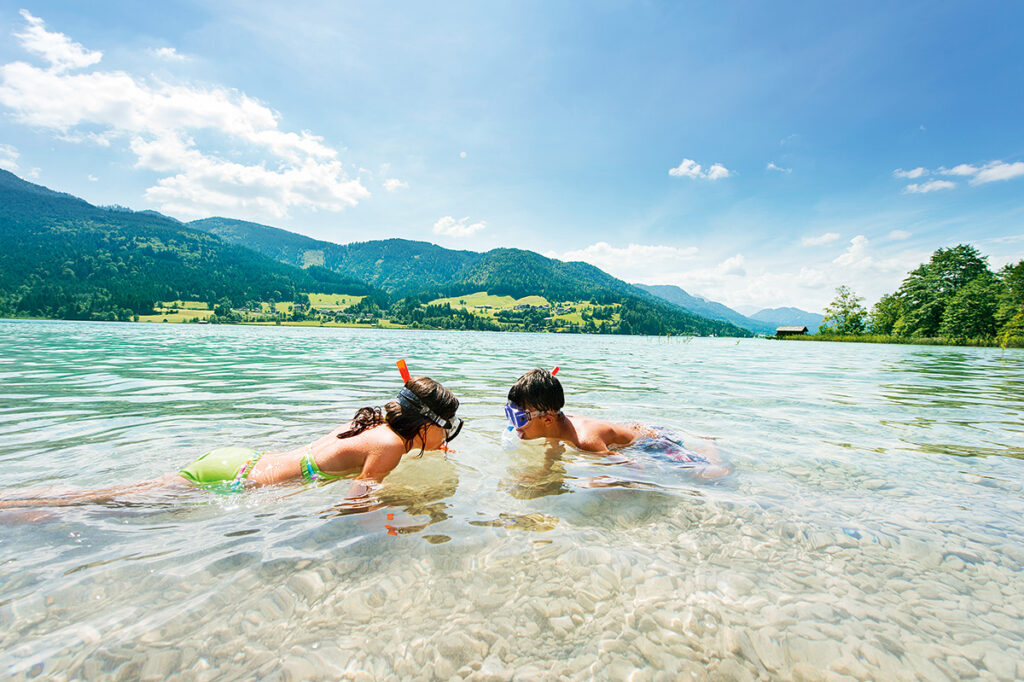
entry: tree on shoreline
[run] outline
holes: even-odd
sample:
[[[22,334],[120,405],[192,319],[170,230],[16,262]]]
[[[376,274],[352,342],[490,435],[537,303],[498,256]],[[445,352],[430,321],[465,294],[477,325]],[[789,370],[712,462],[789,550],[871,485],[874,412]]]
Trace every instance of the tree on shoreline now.
[[[995,275],[988,267],[987,259],[973,246],[962,244],[952,248],[941,248],[934,252],[929,261],[910,272],[896,292],[882,296],[872,309],[870,316],[871,333],[878,335],[907,339],[936,338],[955,343],[977,342],[1022,345],[1024,341],[1024,259],[1015,265],[1007,265]]]
[[[861,304],[863,297],[857,296],[855,292],[844,284],[836,288],[836,297],[825,309],[825,317],[819,328],[819,333],[834,333],[846,335],[858,335],[865,332],[867,319],[867,311]]]

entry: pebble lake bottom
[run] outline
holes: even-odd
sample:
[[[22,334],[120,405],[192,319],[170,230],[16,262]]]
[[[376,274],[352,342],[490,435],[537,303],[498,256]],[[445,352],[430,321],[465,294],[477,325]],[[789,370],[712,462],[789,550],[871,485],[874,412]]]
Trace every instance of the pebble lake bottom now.
[[[449,455],[408,456],[379,492],[376,509],[355,514],[342,505],[347,482],[223,496],[205,492],[122,500],[116,504],[0,511],[0,675],[7,679],[276,679],[939,680],[1024,678],[1024,423],[1024,352],[1017,350],[713,339],[62,322],[0,321],[0,497],[132,483],[174,471],[212,447],[237,444],[267,450],[291,448],[327,431],[363,405],[380,404],[400,388],[395,359],[453,388],[467,423]],[[571,412],[657,425],[712,441],[735,471],[712,483],[655,458],[626,463],[503,440],[505,393],[522,371],[558,365]]]

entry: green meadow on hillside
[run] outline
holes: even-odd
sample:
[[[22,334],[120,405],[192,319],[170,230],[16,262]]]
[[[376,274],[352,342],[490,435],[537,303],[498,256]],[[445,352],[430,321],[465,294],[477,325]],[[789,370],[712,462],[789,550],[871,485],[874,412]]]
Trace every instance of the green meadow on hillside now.
[[[507,331],[611,331],[621,318],[620,304],[599,305],[589,301],[550,302],[542,296],[535,295],[516,298],[480,292],[454,297],[434,299],[424,304],[410,299],[383,309],[369,297],[362,295],[318,293],[312,292],[298,295],[298,301],[250,302],[244,307],[233,307],[224,302],[218,303],[190,300],[160,301],[154,306],[155,314],[138,316],[140,322],[194,323],[198,322],[278,325],[413,328],[489,329]]]
[[[556,330],[577,330],[586,326],[588,321],[601,320],[617,323],[620,318],[620,304],[598,305],[590,301],[570,301],[552,302],[541,296],[534,295],[517,298],[493,295],[486,292],[476,292],[468,295],[436,299],[427,304],[431,306],[450,306],[454,309],[465,310],[491,319],[498,323],[509,324],[517,330],[528,330],[540,325],[545,329]]]

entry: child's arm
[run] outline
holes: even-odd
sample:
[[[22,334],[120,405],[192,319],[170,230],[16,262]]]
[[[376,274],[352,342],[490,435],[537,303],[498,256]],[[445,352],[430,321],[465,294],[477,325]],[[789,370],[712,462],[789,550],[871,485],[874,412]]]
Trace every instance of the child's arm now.
[[[368,455],[364,463],[362,471],[352,483],[347,499],[364,497],[380,484],[385,477],[400,463],[402,455],[384,452],[376,452]]]

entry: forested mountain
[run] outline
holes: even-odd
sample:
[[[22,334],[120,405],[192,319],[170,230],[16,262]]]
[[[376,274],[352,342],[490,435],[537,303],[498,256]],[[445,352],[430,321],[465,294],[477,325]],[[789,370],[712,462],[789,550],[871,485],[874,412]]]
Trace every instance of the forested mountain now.
[[[413,296],[421,300],[486,291],[491,294],[518,297],[540,295],[551,301],[586,300],[601,304],[621,303],[624,310],[619,330],[625,333],[681,333],[732,336],[750,336],[749,332],[730,323],[699,316],[613,277],[591,265],[579,262],[561,262],[530,251],[502,248],[483,253],[446,249],[429,243],[397,239],[363,242],[340,245],[313,239],[264,225],[221,218],[213,218],[188,224],[292,264],[318,263],[329,269],[366,281],[398,297]]]
[[[763,309],[749,316],[752,319],[769,324],[774,328],[780,326],[807,326],[812,332],[817,329],[824,319],[823,315],[806,311],[792,307],[782,307],[778,308]]]
[[[672,285],[655,285],[633,284],[637,287],[697,314],[708,318],[727,321],[747,330],[757,333],[767,333],[774,334],[777,325],[747,317],[732,309],[720,303],[694,296],[679,287]]]
[[[132,212],[121,208],[104,209],[67,194],[55,192],[0,170],[0,316],[26,315],[70,319],[127,319],[152,311],[155,301],[183,299],[230,302],[238,307],[251,300],[292,300],[303,291],[369,294],[373,289],[365,284],[322,268],[298,269],[153,212]]]
[[[584,301],[599,308],[588,323],[569,323],[568,329],[609,333],[750,335],[734,325],[697,316],[583,263],[564,263],[524,250],[496,249],[485,253],[451,250],[427,243],[396,239],[337,245],[254,223],[217,218],[185,224],[152,211],[135,212],[123,207],[96,207],[78,198],[27,182],[0,170],[0,316],[34,316],[70,319],[129,319],[152,312],[157,301],[191,300],[216,305],[227,321],[233,308],[261,308],[255,302],[310,302],[302,293],[370,294],[349,315],[443,328],[503,328],[485,315],[427,303],[435,299],[481,291],[519,298],[538,294],[550,301]],[[550,329],[556,322],[539,309],[530,313],[530,328]]]
[[[352,243],[343,245],[315,239],[281,229],[256,223],[218,217],[190,222],[189,226],[209,232],[229,242],[245,246],[282,262],[301,267],[318,265],[368,283],[398,296],[402,296],[445,286],[456,280],[465,269],[479,261],[483,255],[477,252],[447,249],[430,243],[400,239],[391,239]]]

